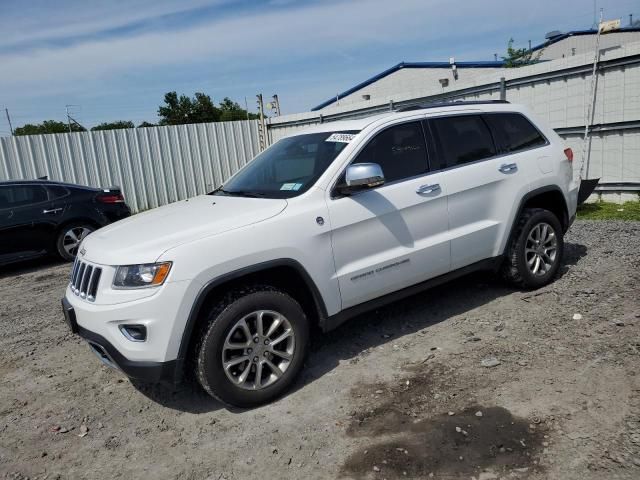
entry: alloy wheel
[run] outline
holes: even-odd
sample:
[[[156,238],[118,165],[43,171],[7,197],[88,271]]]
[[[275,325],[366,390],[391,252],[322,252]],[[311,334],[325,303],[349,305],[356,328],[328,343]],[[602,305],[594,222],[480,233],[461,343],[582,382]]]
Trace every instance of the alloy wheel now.
[[[232,381],[238,387],[249,390],[260,390],[276,383],[283,375],[290,365],[296,347],[295,334],[290,322],[280,313],[269,310],[259,310],[246,315],[236,322],[230,330],[225,340],[222,351],[222,361],[223,369],[228,379]]]
[[[555,230],[547,222],[542,222],[535,225],[530,231],[525,244],[525,258],[527,266],[530,272],[537,276],[543,276],[549,272],[555,263],[557,255],[558,245],[557,236]]]
[[[82,241],[86,236],[92,232],[90,228],[79,226],[81,227],[74,227],[65,232],[63,239],[62,245],[65,251],[70,255],[76,257],[78,249]]]

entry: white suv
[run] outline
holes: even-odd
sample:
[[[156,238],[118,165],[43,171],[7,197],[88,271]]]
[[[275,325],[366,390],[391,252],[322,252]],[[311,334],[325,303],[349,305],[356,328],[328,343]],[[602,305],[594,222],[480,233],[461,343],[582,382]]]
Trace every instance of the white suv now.
[[[469,102],[410,109],[362,119],[324,123],[274,143],[214,192],[133,216],[90,234],[83,242],[62,304],[71,329],[84,338],[105,363],[118,368],[131,377],[151,381],[179,382],[186,373],[193,373],[206,392],[229,404],[246,407],[268,402],[290,386],[302,367],[312,325],[326,332],[355,315],[477,269],[498,271],[521,288],[537,288],[553,280],[563,255],[563,236],[575,216],[578,185],[573,179],[571,152],[553,130],[534,120],[524,108],[504,102]]]

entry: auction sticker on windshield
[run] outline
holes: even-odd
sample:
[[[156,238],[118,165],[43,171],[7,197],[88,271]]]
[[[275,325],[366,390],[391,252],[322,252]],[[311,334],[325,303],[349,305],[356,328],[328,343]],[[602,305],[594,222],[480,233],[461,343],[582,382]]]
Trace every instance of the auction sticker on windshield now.
[[[333,133],[324,141],[328,142],[332,142],[349,143],[354,139],[356,135],[355,134],[339,133]]]

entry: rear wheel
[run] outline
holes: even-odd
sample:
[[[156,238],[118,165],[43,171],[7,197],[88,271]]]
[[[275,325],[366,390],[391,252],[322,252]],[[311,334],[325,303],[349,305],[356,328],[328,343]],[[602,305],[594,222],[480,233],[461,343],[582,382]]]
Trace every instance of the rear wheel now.
[[[299,304],[287,294],[268,286],[258,286],[243,290],[238,290],[230,293],[210,310],[201,330],[200,337],[195,349],[196,376],[203,388],[211,395],[227,404],[240,407],[251,407],[266,403],[281,395],[292,384],[302,367],[308,340],[308,322]]]
[[[95,231],[95,227],[85,223],[73,223],[63,227],[59,233],[56,242],[56,250],[59,256],[65,260],[70,261],[74,260],[78,252],[79,247],[83,239],[92,232]]]
[[[515,235],[508,249],[502,272],[504,277],[509,281],[522,288],[538,288],[551,282],[556,274],[562,258],[564,245],[562,228],[558,219],[553,213],[547,210],[538,208],[524,210],[519,220]]]

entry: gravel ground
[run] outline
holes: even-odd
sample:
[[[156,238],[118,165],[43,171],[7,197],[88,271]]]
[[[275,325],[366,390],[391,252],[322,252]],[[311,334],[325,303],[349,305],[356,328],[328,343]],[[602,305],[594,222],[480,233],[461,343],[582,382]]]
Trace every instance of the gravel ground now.
[[[535,292],[518,292],[479,273],[360,317],[329,334],[315,339],[305,371],[293,392],[271,405],[251,410],[228,410],[189,385],[174,389],[134,385],[121,374],[101,365],[82,341],[68,332],[58,307],[70,266],[41,261],[0,270],[0,478],[173,478],[201,479],[328,478],[565,479],[640,478],[640,292],[640,223],[578,221],[567,236],[565,263],[556,282]]]

